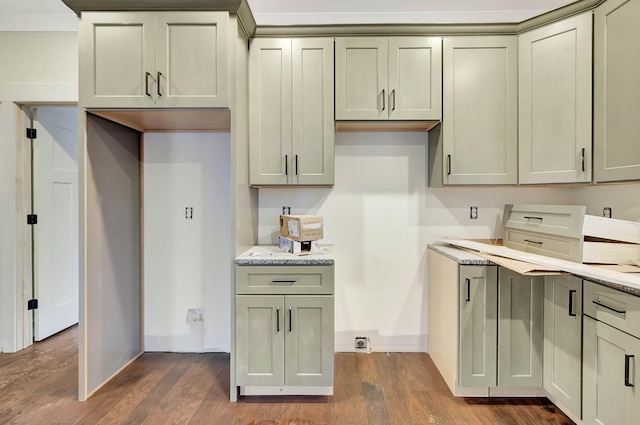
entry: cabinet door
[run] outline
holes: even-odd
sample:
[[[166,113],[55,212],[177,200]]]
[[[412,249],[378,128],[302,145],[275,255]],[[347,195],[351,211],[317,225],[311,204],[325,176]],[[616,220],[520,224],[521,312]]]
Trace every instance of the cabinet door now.
[[[237,385],[260,386],[284,385],[284,353],[285,321],[284,296],[236,296],[236,379]]]
[[[156,92],[156,104],[160,107],[228,107],[228,66],[228,12],[157,12],[156,17],[156,65],[154,77],[157,81],[153,92]]]
[[[337,38],[335,42],[335,69],[335,110],[336,120],[387,120],[389,108],[388,101],[388,37],[362,37],[360,38]]]
[[[583,415],[583,421],[585,425],[628,425],[637,424],[640,417],[640,392],[637,387],[640,383],[640,340],[603,323],[584,315],[584,337],[583,390],[584,394]]]
[[[497,184],[517,184],[517,40],[515,36],[478,37],[446,37],[443,42],[443,135],[443,182],[450,185]]]
[[[334,379],[334,298],[330,296],[285,296],[285,304],[287,317],[286,324],[286,384],[293,386],[332,386]]]
[[[544,370],[543,383],[544,388],[553,398],[554,403],[561,405],[563,409],[568,409],[576,418],[581,416],[581,395],[582,341],[582,280],[572,275],[545,276],[544,303],[544,354],[543,358]]]
[[[155,63],[154,14],[139,12],[84,12],[81,16],[79,26],[79,43],[80,73],[79,88],[80,106],[89,108],[94,107],[154,107]]]
[[[589,12],[519,35],[519,182],[525,184],[591,182],[592,110],[592,13]]]
[[[459,312],[460,339],[458,384],[462,387],[496,387],[497,319],[497,268],[493,266],[460,266],[459,283]]]
[[[289,183],[289,175],[293,172],[291,165],[291,39],[253,39],[250,50],[249,69],[250,163],[250,183],[254,185],[283,185]]]
[[[292,39],[292,108],[291,112],[293,169],[291,183],[303,185],[332,185],[334,181],[334,58],[333,39],[329,38]]]
[[[442,115],[442,39],[438,37],[390,37],[389,42],[389,119],[396,120],[440,120]]]
[[[595,181],[600,182],[640,179],[640,104],[638,100],[640,96],[640,44],[631,40],[640,40],[640,2],[633,0],[608,0],[596,8],[594,19],[594,161]]]
[[[543,333],[544,282],[542,277],[524,276],[504,268],[499,268],[499,277],[498,301],[499,309],[498,332],[498,387],[542,387]]]

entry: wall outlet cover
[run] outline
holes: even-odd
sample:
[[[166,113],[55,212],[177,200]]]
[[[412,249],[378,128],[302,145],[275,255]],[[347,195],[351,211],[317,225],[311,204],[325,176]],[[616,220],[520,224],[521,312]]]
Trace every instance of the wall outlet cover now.
[[[199,324],[204,323],[204,318],[203,309],[201,308],[195,308],[191,309],[188,309],[187,314],[186,323],[189,324]]]

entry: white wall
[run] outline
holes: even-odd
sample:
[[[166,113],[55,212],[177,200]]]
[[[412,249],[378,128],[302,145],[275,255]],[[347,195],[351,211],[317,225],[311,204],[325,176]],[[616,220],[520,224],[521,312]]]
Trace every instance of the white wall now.
[[[77,32],[0,32],[0,218],[0,310],[0,351],[13,352],[31,343],[22,339],[22,319],[17,317],[23,306],[21,279],[22,260],[19,252],[20,243],[15,240],[24,233],[19,193],[16,189],[16,183],[22,182],[22,176],[16,173],[21,170],[15,166],[18,153],[15,145],[21,141],[26,143],[26,139],[20,139],[24,133],[19,120],[21,113],[15,103],[76,103],[78,95],[77,85],[78,81]]]
[[[370,336],[373,351],[427,351],[426,294],[426,245],[444,237],[459,238],[489,238],[502,236],[500,220],[504,203],[566,203],[572,188],[454,188],[427,188],[427,141],[425,133],[336,133],[336,175],[334,188],[259,189],[259,244],[272,244],[276,242],[278,231],[278,216],[283,205],[291,206],[294,214],[321,214],[324,218],[324,243],[334,244],[336,253],[336,351],[352,351],[354,335]],[[479,207],[479,219],[468,219],[471,205]]]
[[[587,206],[587,214],[599,216],[603,216],[603,208],[608,207],[612,209],[612,217],[618,219],[634,221],[640,222],[640,183],[636,182],[629,183],[602,185],[595,186],[579,187],[572,191],[572,198],[574,203]]]
[[[232,229],[230,182],[230,133],[149,133],[144,135],[144,313],[145,351],[170,351],[187,352],[230,351],[230,285],[233,254],[230,250]],[[186,324],[187,309],[204,309],[204,324]],[[193,220],[185,219],[185,207],[193,207]]]

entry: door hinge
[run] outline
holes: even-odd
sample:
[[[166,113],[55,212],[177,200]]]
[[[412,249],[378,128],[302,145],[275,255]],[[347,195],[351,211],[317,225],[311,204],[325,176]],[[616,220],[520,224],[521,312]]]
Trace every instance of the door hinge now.
[[[27,128],[26,131],[26,137],[29,139],[36,139],[37,135],[37,130],[34,128]]]
[[[37,214],[28,214],[27,217],[27,224],[29,225],[33,225],[37,224]]]
[[[32,300],[28,300],[27,306],[29,311],[30,310],[38,309],[38,299],[30,299]]]

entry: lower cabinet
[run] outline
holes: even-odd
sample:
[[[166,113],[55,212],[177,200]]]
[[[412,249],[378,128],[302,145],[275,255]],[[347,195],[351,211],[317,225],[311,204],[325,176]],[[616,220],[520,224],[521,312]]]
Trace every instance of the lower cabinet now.
[[[332,386],[334,377],[333,359],[334,353],[334,309],[332,296],[262,295],[238,295],[236,299],[236,379],[238,385],[257,386]]]
[[[582,279],[569,275],[559,275],[557,276],[545,276],[544,288],[545,292],[544,311],[544,354],[543,359],[544,367],[543,386],[552,401],[568,414],[580,419],[581,415],[582,361]]]

